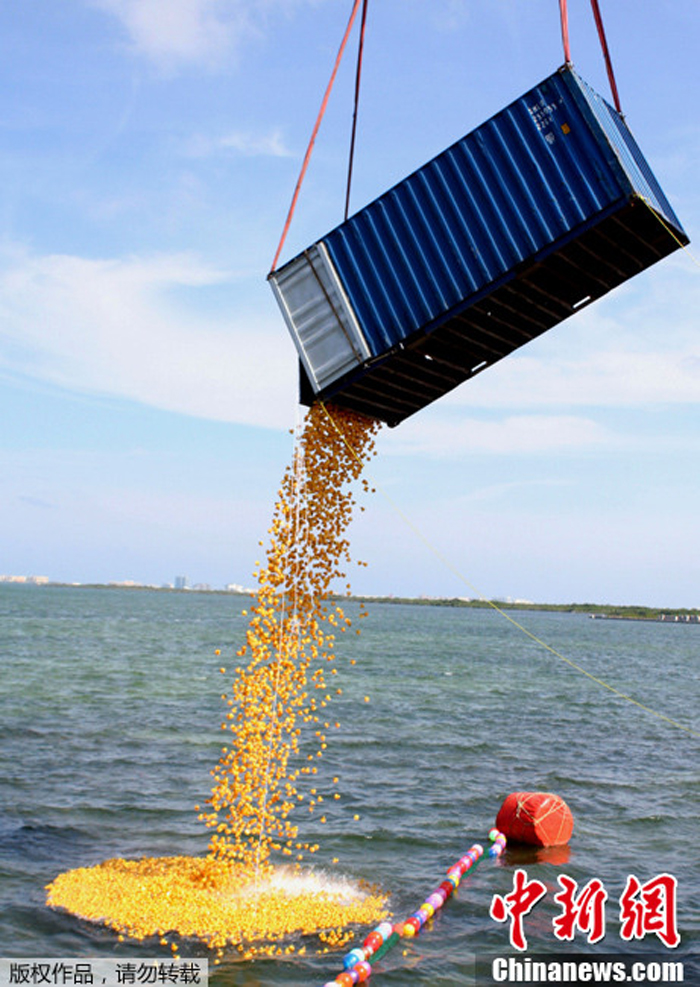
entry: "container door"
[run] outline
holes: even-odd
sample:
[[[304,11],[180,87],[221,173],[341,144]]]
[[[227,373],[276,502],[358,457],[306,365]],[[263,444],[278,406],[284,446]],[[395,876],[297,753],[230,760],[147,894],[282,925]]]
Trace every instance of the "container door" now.
[[[270,282],[311,384],[316,394],[351,370],[363,364],[371,354],[354,312],[324,244],[320,242],[314,245],[279,270],[270,275]]]

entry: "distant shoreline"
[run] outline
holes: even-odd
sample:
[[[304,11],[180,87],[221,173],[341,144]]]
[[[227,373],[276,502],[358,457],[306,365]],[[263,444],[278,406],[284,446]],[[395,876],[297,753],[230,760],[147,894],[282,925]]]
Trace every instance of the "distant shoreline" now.
[[[700,608],[661,608],[636,605],[620,605],[585,603],[573,603],[561,604],[460,598],[383,596],[358,594],[347,596],[333,595],[332,600],[345,600],[372,605],[379,604],[483,609],[496,608],[500,610],[566,613],[587,615],[597,619],[609,619],[690,624],[700,625]],[[15,582],[7,580],[0,583],[6,585],[32,586],[38,589],[47,587],[81,589],[120,590],[134,592],[144,591],[185,595],[218,595],[250,599],[252,591],[242,590],[162,587],[150,585],[111,583],[80,583],[44,582],[37,584],[26,582]]]
[[[477,599],[459,599],[378,597],[356,596],[350,598],[366,604],[378,603],[478,608],[494,608],[500,610],[570,613],[587,615],[597,619],[613,619],[643,621],[660,621],[690,623],[700,622],[700,609],[681,608],[675,609],[650,607],[638,605],[616,605],[585,603],[558,604]]]

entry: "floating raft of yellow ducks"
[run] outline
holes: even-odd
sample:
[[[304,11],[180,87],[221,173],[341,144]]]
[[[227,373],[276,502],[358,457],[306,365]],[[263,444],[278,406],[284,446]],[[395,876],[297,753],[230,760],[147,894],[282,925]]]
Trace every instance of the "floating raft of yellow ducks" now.
[[[212,859],[181,856],[134,860],[112,859],[91,868],[80,868],[60,874],[49,887],[48,904],[66,909],[82,918],[108,925],[123,939],[127,937],[140,940],[154,937],[177,953],[178,943],[171,938],[197,940],[221,954],[231,946],[246,956],[291,953],[298,947],[281,943],[294,935],[318,934],[323,948],[337,947],[348,940],[348,926],[371,924],[387,915],[385,896],[371,889],[351,888],[328,881],[325,887],[294,880],[291,868],[272,871],[260,885],[241,883],[241,875]]]

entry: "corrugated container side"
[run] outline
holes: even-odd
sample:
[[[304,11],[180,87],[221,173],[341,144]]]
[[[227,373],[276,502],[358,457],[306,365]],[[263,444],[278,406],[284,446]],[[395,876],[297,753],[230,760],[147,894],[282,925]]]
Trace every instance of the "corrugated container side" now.
[[[375,357],[456,307],[530,258],[631,193],[631,183],[608,146],[590,129],[594,121],[585,101],[575,99],[559,74],[522,97],[331,232],[324,240]]]

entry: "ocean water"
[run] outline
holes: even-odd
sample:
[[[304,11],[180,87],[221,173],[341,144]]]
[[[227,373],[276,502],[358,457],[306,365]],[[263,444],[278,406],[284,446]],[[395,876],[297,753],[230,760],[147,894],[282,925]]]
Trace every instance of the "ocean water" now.
[[[512,848],[498,861],[482,860],[419,938],[403,941],[374,966],[372,985],[458,985],[485,982],[489,954],[512,955],[507,926],[488,917],[492,895],[510,893],[517,867],[546,884],[549,893],[524,920],[529,955],[598,953],[684,960],[687,983],[700,984],[700,765],[698,738],[614,695],[562,662],[491,610],[375,603],[361,630],[338,643],[343,694],[332,705],[331,718],[340,722],[320,763],[320,778],[339,775],[340,802],[327,801],[327,824],[304,819],[301,836],[322,846],[312,860],[316,879],[378,882],[388,893],[395,918],[406,918],[444,878],[445,870],[476,841],[484,843],[503,799],[512,790],[540,790],[560,793],[573,811],[576,826],[568,850],[551,855]],[[223,663],[230,666],[245,629],[241,598],[214,594],[0,585],[0,957],[136,958],[170,953],[155,942],[119,942],[111,931],[45,907],[45,886],[61,871],[114,857],[205,853],[207,836],[192,807],[207,796],[221,743]],[[592,674],[639,701],[700,733],[700,626],[593,620],[581,615],[527,613],[517,616],[527,629]],[[670,951],[652,931],[629,943],[620,938],[619,899],[630,873],[644,884],[663,872],[677,877],[676,921],[682,944]],[[341,970],[343,951],[319,956],[310,937],[305,956],[245,961],[232,954],[212,973],[215,987],[324,984]],[[599,878],[608,893],[605,939],[593,946],[579,929],[571,943],[555,939],[557,874],[570,875],[580,886]],[[182,955],[206,955],[201,946],[182,944]]]

